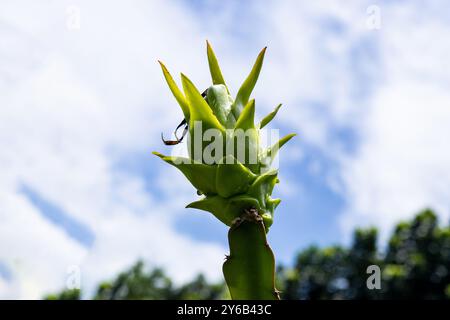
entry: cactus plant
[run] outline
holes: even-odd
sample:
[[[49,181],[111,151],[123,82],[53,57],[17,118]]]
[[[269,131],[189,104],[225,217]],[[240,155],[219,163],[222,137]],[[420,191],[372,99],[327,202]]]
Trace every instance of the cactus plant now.
[[[187,207],[210,212],[229,228],[228,236],[230,251],[223,265],[223,273],[232,299],[259,299],[264,300],[279,299],[279,294],[275,287],[275,262],[273,253],[266,239],[266,235],[273,221],[274,211],[281,200],[271,198],[272,191],[278,180],[278,171],[269,167],[280,148],[296,134],[289,134],[270,147],[264,149],[260,144],[259,130],[268,124],[275,116],[281,105],[278,106],[258,124],[254,123],[255,101],[249,98],[258,78],[262,66],[266,48],[260,52],[250,73],[233,100],[225,82],[216,57],[209,43],[207,41],[207,56],[213,84],[202,94],[186,76],[181,74],[183,92],[180,90],[164,64],[160,62],[163,74],[171,91],[181,108],[184,115],[185,133],[188,129],[188,145],[189,158],[165,156],[157,152],[153,153],[181,171],[202,196],[200,200],[190,203]],[[196,139],[205,135],[209,129],[216,133],[215,139]],[[213,161],[204,159],[204,154],[211,154]],[[242,131],[245,138],[240,139]],[[241,145],[241,150],[235,145]]]

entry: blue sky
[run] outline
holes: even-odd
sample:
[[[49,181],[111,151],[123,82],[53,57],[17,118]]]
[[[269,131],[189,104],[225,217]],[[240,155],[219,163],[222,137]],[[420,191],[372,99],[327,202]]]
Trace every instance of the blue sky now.
[[[87,293],[98,283],[142,258],[150,265],[163,266],[176,281],[184,281],[201,271],[212,280],[221,279],[220,266],[227,251],[226,229],[209,214],[183,207],[198,197],[181,174],[150,154],[154,149],[168,155],[172,150],[160,142],[160,132],[168,135],[183,117],[165,83],[156,60],[162,59],[174,76],[183,71],[202,89],[210,85],[204,41],[211,40],[230,90],[235,94],[261,47],[268,46],[264,67],[254,93],[258,117],[264,116],[282,101],[283,106],[272,126],[284,134],[295,132],[299,135],[283,148],[279,161],[281,182],[274,194],[283,199],[268,237],[279,262],[289,265],[298,250],[310,245],[348,244],[355,227],[378,226],[383,244],[394,224],[426,207],[435,208],[443,221],[448,221],[450,214],[450,155],[447,138],[450,134],[450,84],[448,3],[442,1],[394,1],[384,2],[294,1],[162,1],[85,1],[1,2],[0,8],[0,105],[0,242],[9,244],[0,247],[0,298],[36,298],[65,286],[69,271],[74,265],[81,271],[81,286]],[[174,152],[182,152],[183,146],[177,146]]]

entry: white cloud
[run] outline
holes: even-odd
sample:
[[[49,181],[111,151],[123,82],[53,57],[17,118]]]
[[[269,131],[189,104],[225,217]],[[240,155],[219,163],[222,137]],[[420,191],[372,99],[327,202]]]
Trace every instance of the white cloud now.
[[[446,20],[440,18],[441,6],[437,3],[425,9],[418,4],[410,6],[388,5],[381,7],[383,15],[383,25],[378,38],[381,63],[379,71],[382,82],[364,106],[364,111],[357,128],[361,143],[355,154],[342,159],[342,173],[348,208],[341,220],[344,230],[348,231],[356,225],[376,225],[382,227],[382,236],[384,240],[395,223],[402,219],[409,218],[420,210],[429,207],[435,209],[440,216],[442,222],[447,222],[450,215],[450,150],[447,145],[450,135],[450,83],[448,59],[450,52],[450,46],[446,40],[450,34],[450,26]]]
[[[195,33],[189,37],[184,31],[195,27],[190,15],[165,2],[139,2],[134,6],[124,7],[116,2],[78,2],[81,15],[81,30],[71,32],[65,28],[66,3],[49,3],[33,7],[32,3],[24,9],[11,3],[3,3],[0,13],[1,55],[9,63],[0,70],[0,91],[2,98],[0,133],[0,193],[1,243],[0,260],[11,271],[11,280],[2,279],[0,293],[4,298],[40,298],[43,294],[64,288],[66,282],[68,265],[79,265],[82,273],[83,288],[89,292],[97,282],[112,276],[141,257],[153,265],[164,266],[176,281],[185,281],[199,271],[211,278],[218,279],[226,247],[200,242],[178,234],[171,225],[178,214],[184,208],[186,197],[178,197],[167,203],[161,201],[146,190],[143,178],[118,168],[116,162],[128,153],[147,154],[149,163],[160,161],[151,155],[152,144],[160,146],[158,133],[172,127],[181,114],[164,83],[156,60],[160,55],[169,59],[179,54],[173,49],[185,47],[184,58],[196,55],[187,44],[191,42],[203,44],[204,39]],[[44,217],[19,189],[25,183],[95,233],[95,240],[92,248],[85,248]],[[171,181],[175,186],[184,185],[183,176],[162,172],[157,179]]]
[[[364,142],[354,157],[346,158],[343,164],[343,175],[349,201],[349,208],[343,219],[345,230],[349,231],[356,225],[376,225],[382,228],[384,236],[398,220],[408,218],[422,209],[430,207],[436,210],[446,222],[449,217],[450,193],[448,186],[450,182],[450,151],[447,147],[450,134],[450,94],[433,86],[421,83],[412,83],[404,82],[388,86],[378,92],[373,102],[373,106],[368,114],[362,134],[365,134]]]
[[[77,262],[86,254],[86,250],[65,235],[63,231],[55,227],[47,221],[28,203],[24,197],[17,194],[12,194],[10,190],[4,190],[0,188],[2,199],[0,207],[0,240],[1,244],[0,255],[2,261],[12,274],[12,279],[2,281],[2,287],[0,287],[1,298],[39,298],[45,289],[59,287],[65,283],[64,274],[66,267]]]

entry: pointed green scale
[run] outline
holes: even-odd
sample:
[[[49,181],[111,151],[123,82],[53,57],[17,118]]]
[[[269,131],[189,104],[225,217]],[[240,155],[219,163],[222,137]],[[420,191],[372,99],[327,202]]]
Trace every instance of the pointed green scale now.
[[[262,66],[265,54],[267,47],[265,47],[259,54],[250,73],[240,88],[235,99],[235,102],[232,108],[232,111],[237,119],[242,110],[247,103],[258,79]]]
[[[268,197],[266,200],[266,206],[268,211],[273,215],[274,212],[277,206],[280,204],[281,201],[282,200],[277,198],[273,199],[269,196]]]
[[[233,154],[235,154],[239,161],[240,161],[254,173],[259,173],[260,165],[258,161],[259,148],[259,132],[255,127],[254,123],[255,109],[255,100],[251,99],[247,104],[241,113],[236,123],[235,128],[234,136],[230,143],[234,143]],[[238,147],[244,144],[244,148]]]
[[[234,211],[233,208],[230,211],[230,204],[228,200],[219,196],[209,196],[197,201],[191,203],[186,206],[186,208],[192,208],[201,210],[206,211],[211,213],[218,219],[226,225],[231,226],[233,220],[239,216],[238,211]]]
[[[242,111],[236,123],[235,128],[236,129],[241,129],[246,130],[255,128],[254,124],[255,108],[255,100],[253,99],[247,103],[245,107]]]
[[[171,91],[181,108],[183,112],[185,119],[189,120],[189,116],[190,114],[188,104],[183,94],[178,87],[175,82],[173,78],[170,74],[168,70],[165,66],[161,61],[158,61],[162,69],[163,73],[164,76],[169,87]]]
[[[212,128],[217,129],[223,132],[224,128],[216,117],[208,104],[194,85],[184,74],[181,74],[183,89],[185,93],[188,103],[190,112],[190,126],[194,127],[193,126],[193,121],[201,121],[203,125],[204,130]]]
[[[219,66],[218,61],[211,46],[210,45],[209,41],[206,41],[207,45],[207,54],[209,67],[212,80],[214,85],[221,84],[225,86],[226,88],[226,84]],[[227,93],[229,93],[228,88],[227,89]]]
[[[259,125],[260,130],[261,129],[265,127],[269,122],[273,120],[273,119],[276,115],[280,108],[281,108],[282,104],[279,104],[275,109],[275,110],[270,113],[265,117],[262,119]]]
[[[230,105],[228,108],[228,103],[226,103],[227,109],[230,108],[230,111],[225,112],[227,113],[225,122],[218,116],[220,122],[225,125],[226,128],[233,128],[237,117],[231,112],[231,107],[233,103],[233,99],[229,95],[230,93],[223,76],[217,59],[215,54],[208,40],[207,43],[207,53],[208,61],[211,77],[213,82],[213,86],[208,89],[208,100],[212,99],[209,97],[210,93],[210,89],[214,87],[214,85],[218,85],[220,84],[225,86],[228,100],[229,100]],[[212,104],[208,102],[210,105]]]
[[[264,224],[266,228],[267,233],[268,232],[270,227],[273,223],[274,215],[274,211],[281,201],[281,199],[274,199],[267,195],[266,197],[265,204],[266,211],[262,214]]]
[[[259,209],[259,204],[257,200],[253,198],[246,196],[241,195],[229,198],[225,198],[218,196],[211,196],[205,197],[200,200],[191,203],[186,206],[186,208],[193,208],[205,211],[212,213],[215,217],[228,226],[231,226],[233,222],[236,218],[240,216],[241,212],[248,208],[254,208]]]
[[[280,148],[296,135],[297,134],[288,134],[279,140],[279,141],[268,148],[263,152],[263,156],[261,158],[261,165],[264,167],[270,167],[271,164],[275,158]]]
[[[225,129],[214,114],[211,108],[194,85],[186,76],[182,74],[182,83],[189,106],[190,112],[188,146],[188,150],[191,158],[199,162],[203,162],[204,158],[204,150],[212,143],[209,141],[205,141],[202,137],[205,132],[210,129],[218,130],[224,138],[225,134]],[[201,124],[201,130],[199,129]]]
[[[260,207],[266,210],[266,196],[271,194],[274,187],[278,180],[277,176],[279,171],[275,170],[271,170],[259,176],[253,183],[250,187],[247,192],[248,195],[258,200]]]
[[[255,221],[243,220],[242,222],[234,224],[230,229],[228,234],[230,250],[230,254],[223,265],[223,271],[232,299],[237,300],[278,300],[278,295],[275,286],[275,266],[274,255],[267,242],[264,224],[260,221]]]
[[[277,151],[292,138],[297,135],[294,133],[290,134],[289,134],[280,139],[275,145],[270,148],[273,150],[275,150],[276,148]]]
[[[191,159],[186,158],[165,156],[157,152],[153,152],[153,154],[159,157],[166,162],[172,165],[181,171],[191,183],[195,188],[204,194],[217,194],[216,185],[216,167],[203,164],[199,163],[193,163]]]
[[[256,179],[256,175],[252,173],[249,169],[236,160],[232,155],[227,155],[229,156],[224,157],[217,167],[216,186],[217,191],[220,196],[227,198],[237,194],[244,193],[248,190],[252,182]]]

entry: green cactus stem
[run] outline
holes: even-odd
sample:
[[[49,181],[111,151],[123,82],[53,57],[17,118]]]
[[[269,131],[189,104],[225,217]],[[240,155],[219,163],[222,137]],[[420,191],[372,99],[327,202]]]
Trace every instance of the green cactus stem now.
[[[255,100],[249,99],[257,81],[263,63],[266,47],[262,50],[248,76],[233,99],[226,84],[215,55],[207,41],[207,55],[212,80],[212,84],[203,95],[185,75],[181,74],[182,92],[163,63],[159,62],[168,85],[182,111],[189,128],[187,142],[189,157],[173,157],[154,152],[161,159],[180,170],[196,189],[201,198],[187,205],[187,208],[193,208],[209,212],[230,228],[228,234],[230,253],[223,266],[223,271],[232,299],[280,299],[274,285],[275,261],[273,253],[267,242],[266,235],[273,223],[274,211],[281,200],[270,197],[275,185],[279,182],[277,170],[271,169],[271,165],[279,149],[296,134],[287,135],[268,148],[263,148],[260,144],[260,129],[268,125],[280,109],[281,105],[255,125]],[[204,138],[209,132],[214,132],[210,139],[198,139],[199,135]],[[204,155],[210,155],[211,160]]]
[[[230,251],[223,266],[223,271],[232,299],[241,300],[253,299],[260,300],[268,300],[279,299],[278,291],[275,288],[275,262],[274,255],[266,239],[266,231],[263,219],[255,209],[246,209],[240,217],[236,218],[231,227],[228,234]]]

